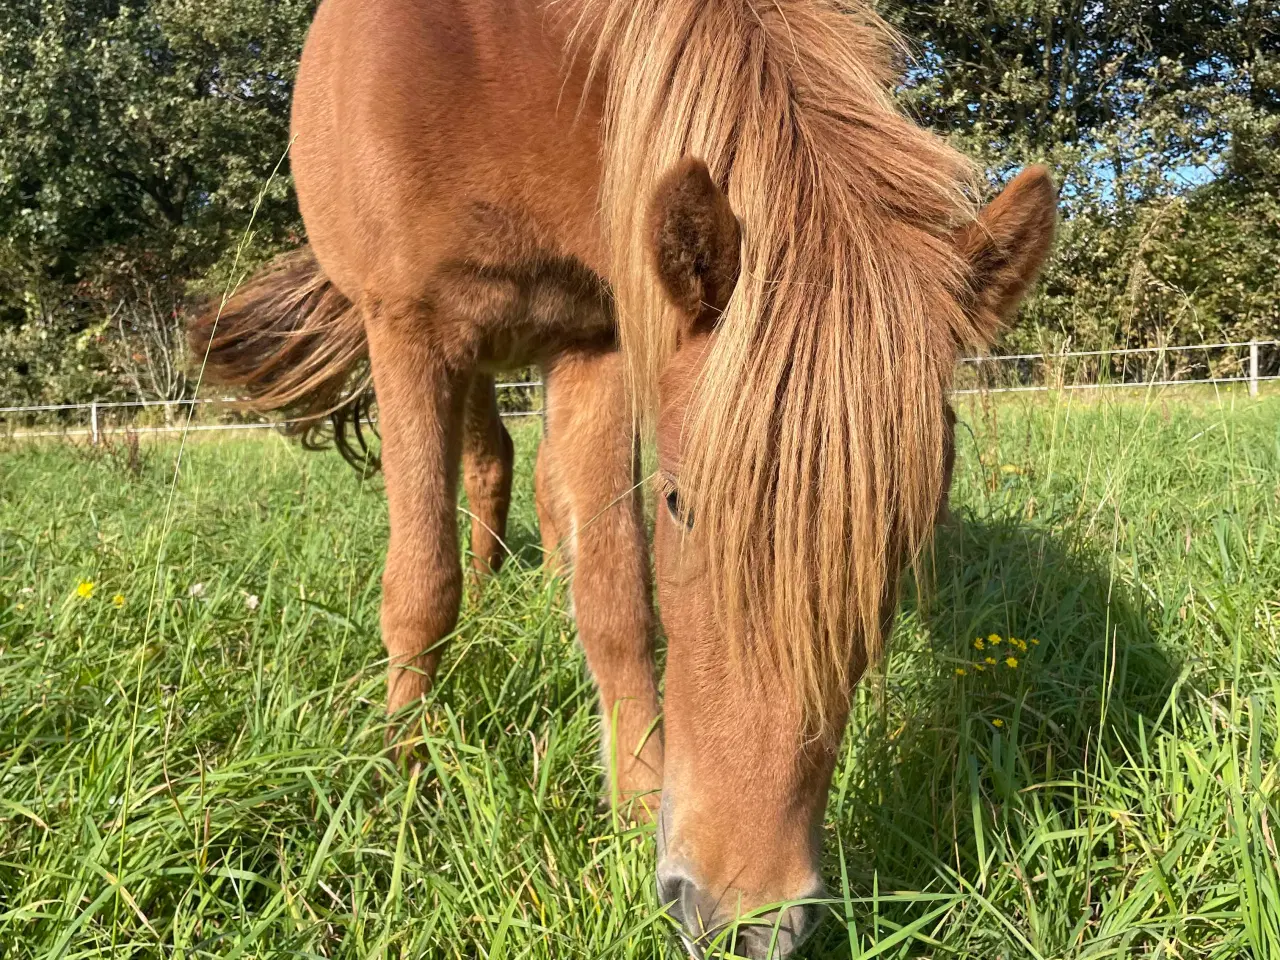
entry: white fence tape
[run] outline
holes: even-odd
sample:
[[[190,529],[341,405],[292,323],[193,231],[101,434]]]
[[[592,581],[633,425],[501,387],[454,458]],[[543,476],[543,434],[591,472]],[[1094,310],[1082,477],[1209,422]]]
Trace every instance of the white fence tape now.
[[[956,395],[1114,389],[1141,389],[1176,386],[1247,384],[1250,395],[1256,396],[1259,383],[1280,380],[1280,375],[1259,375],[1259,348],[1280,346],[1280,339],[1187,345],[968,357],[961,358],[960,363],[973,365],[980,370],[1011,362],[1042,361],[1049,365],[1073,359],[1124,357],[1136,355],[1154,355],[1157,361],[1166,355],[1200,351],[1239,349],[1248,351],[1247,371],[1239,376],[1184,379],[1125,380],[1090,383],[1052,383],[957,388],[951,392]],[[24,406],[0,406],[0,415],[24,415],[80,410],[89,410],[89,428],[48,429],[34,428],[8,433],[9,438],[69,437],[88,436],[96,444],[105,429],[100,419],[100,411],[135,408],[166,407],[171,409],[213,404],[235,404],[237,397],[167,400],[96,401],[85,403],[48,404]],[[129,427],[136,434],[154,434],[278,428],[298,421],[284,421]],[[496,383],[496,389],[526,389],[543,387],[541,379]],[[504,418],[541,416],[542,410],[502,412]]]
[[[1104,357],[1140,354],[1165,354],[1220,349],[1264,346],[1280,344],[1280,340],[1256,340],[1252,341],[1211,343],[1154,347],[1120,348],[1106,350],[1072,351],[1053,353],[1037,353],[995,356],[982,356],[961,358],[961,363],[978,363],[1000,361],[1073,358],[1078,357]]]

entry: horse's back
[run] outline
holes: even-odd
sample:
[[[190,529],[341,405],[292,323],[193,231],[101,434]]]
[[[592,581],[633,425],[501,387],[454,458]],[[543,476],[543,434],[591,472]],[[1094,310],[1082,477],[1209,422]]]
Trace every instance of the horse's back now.
[[[488,262],[513,242],[574,258],[598,270],[603,259],[596,212],[599,180],[599,96],[583,96],[586,64],[571,65],[561,34],[536,0],[323,0],[303,51],[294,97],[292,163],[299,201],[313,249],[328,275],[348,297],[431,297],[435,274],[452,261]]]

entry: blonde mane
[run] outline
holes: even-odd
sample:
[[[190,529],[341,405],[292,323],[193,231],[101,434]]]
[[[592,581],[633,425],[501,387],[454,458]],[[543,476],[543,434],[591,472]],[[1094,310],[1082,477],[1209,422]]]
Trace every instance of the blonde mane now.
[[[742,270],[690,408],[680,482],[706,548],[716,609],[740,662],[754,666],[773,696],[792,694],[821,727],[879,651],[903,563],[916,558],[931,533],[942,485],[945,399],[959,342],[976,339],[959,301],[967,276],[947,232],[973,217],[971,168],[963,157],[903,116],[890,97],[896,36],[870,9],[820,0],[581,0],[583,32],[594,40],[594,64],[608,79],[603,209],[610,242],[621,339],[640,404],[652,408],[658,373],[676,347],[677,319],[662,304],[645,249],[647,208],[657,179],[684,155],[704,159],[743,223]]]

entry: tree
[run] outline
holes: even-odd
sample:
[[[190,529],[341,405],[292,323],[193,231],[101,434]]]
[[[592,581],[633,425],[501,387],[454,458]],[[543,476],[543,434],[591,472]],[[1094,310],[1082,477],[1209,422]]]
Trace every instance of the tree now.
[[[10,0],[0,18],[0,157],[0,336],[29,324],[61,324],[57,340],[101,322],[123,301],[181,300],[189,282],[208,275],[244,231],[254,204],[286,148],[292,77],[315,0]],[[270,183],[254,224],[263,248],[285,245],[300,228],[285,165],[285,175]]]
[[[918,42],[919,67],[911,72],[903,96],[923,121],[954,137],[999,181],[1027,162],[1049,162],[1062,185],[1064,218],[1057,255],[1009,342],[1028,346],[1048,334],[1092,345],[1275,334],[1280,298],[1276,258],[1280,224],[1275,219],[1280,182],[1280,9],[1272,0],[1174,0],[1156,5],[1142,0],[892,0],[887,14]]]

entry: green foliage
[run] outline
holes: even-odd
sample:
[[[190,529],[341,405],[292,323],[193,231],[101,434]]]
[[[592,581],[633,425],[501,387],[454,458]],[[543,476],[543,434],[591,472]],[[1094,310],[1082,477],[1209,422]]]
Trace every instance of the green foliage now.
[[[268,184],[256,223],[260,248],[267,250],[296,242],[299,223],[286,176],[267,182],[288,145],[288,113],[293,74],[315,0],[145,0],[132,4],[109,0],[12,0],[0,13],[0,338],[0,388],[5,396],[80,397],[100,387],[94,377],[52,383],[19,368],[46,370],[22,351],[33,342],[66,342],[84,329],[105,324],[113,331],[120,306],[163,300],[183,308],[189,285],[215,270],[243,233],[260,192]]]
[[[428,757],[415,773],[397,771],[383,755],[385,659],[378,637],[379,578],[387,515],[376,481],[362,486],[336,456],[306,457],[280,437],[189,439],[175,489],[176,443],[95,452],[62,444],[26,444],[0,452],[0,604],[0,955],[6,957],[376,957],[658,960],[679,952],[654,896],[652,831],[625,829],[600,810],[598,715],[562,587],[541,576],[531,474],[537,425],[515,426],[518,464],[509,540],[514,555],[495,582],[468,597],[427,708]],[[1259,958],[1280,956],[1280,752],[1280,434],[1280,395],[1256,402],[1204,393],[1202,402],[1037,400],[962,407],[955,512],[935,551],[936,582],[926,604],[906,599],[883,670],[861,685],[837,768],[823,832],[830,912],[808,958]],[[1025,641],[1016,668],[972,643],[993,633]]]
[[[160,263],[206,267],[241,233],[263,183],[286,148],[291,87],[302,38],[314,6],[312,0],[154,0],[131,6],[111,0],[20,0],[7,6],[0,42],[0,104],[6,115],[0,146],[0,220],[12,245],[62,278],[82,279],[93,266],[111,275],[129,272],[112,257],[150,255]],[[282,229],[293,216],[284,180],[269,192],[261,221]]]
[[[1268,0],[1183,0],[1163,5],[1140,0],[1061,0],[1044,4],[1016,0],[888,2],[888,13],[918,45],[919,63],[903,94],[918,117],[955,138],[999,183],[1027,162],[1048,163],[1062,187],[1064,221],[1057,253],[1046,270],[1045,282],[1007,338],[1009,346],[1031,346],[1047,338],[1092,348],[1276,336],[1280,306],[1280,279],[1276,267],[1280,222],[1280,8]]]

